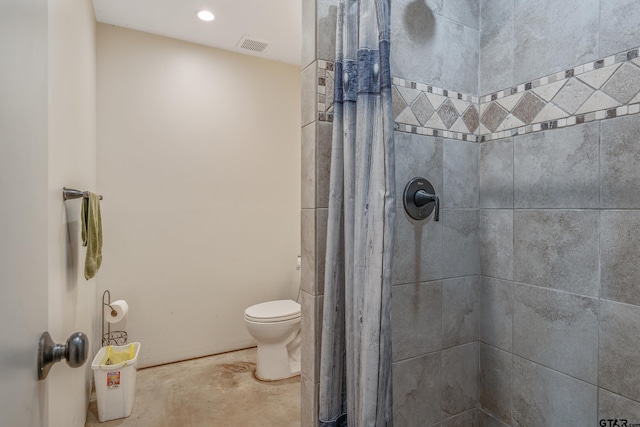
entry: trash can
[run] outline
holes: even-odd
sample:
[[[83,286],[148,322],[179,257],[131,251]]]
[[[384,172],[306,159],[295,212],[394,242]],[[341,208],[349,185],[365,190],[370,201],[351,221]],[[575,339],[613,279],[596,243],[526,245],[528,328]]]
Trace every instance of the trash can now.
[[[110,346],[102,347],[93,360],[92,365],[97,398],[98,416],[100,422],[131,416],[135,397],[137,363],[140,346],[139,341],[123,346]]]

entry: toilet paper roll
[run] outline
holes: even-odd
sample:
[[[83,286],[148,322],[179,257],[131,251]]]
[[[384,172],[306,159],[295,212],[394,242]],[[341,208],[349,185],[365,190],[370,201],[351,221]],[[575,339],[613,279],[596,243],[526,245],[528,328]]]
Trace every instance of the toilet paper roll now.
[[[125,300],[118,300],[111,303],[112,310],[108,310],[106,317],[107,322],[112,323],[116,323],[120,321],[125,317],[128,312],[129,307]],[[115,315],[113,314],[115,310]]]

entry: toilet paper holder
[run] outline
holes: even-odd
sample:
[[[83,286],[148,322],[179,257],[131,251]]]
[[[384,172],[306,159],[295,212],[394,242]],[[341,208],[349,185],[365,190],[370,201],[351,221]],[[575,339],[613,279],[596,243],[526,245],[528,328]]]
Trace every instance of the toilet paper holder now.
[[[102,346],[114,345],[119,346],[126,345],[128,337],[127,332],[123,331],[111,331],[111,323],[105,321],[105,306],[109,308],[109,315],[114,317],[118,314],[111,304],[111,296],[109,290],[105,290],[102,297],[102,323],[101,321],[102,329]],[[107,323],[107,333],[105,333],[105,323]]]

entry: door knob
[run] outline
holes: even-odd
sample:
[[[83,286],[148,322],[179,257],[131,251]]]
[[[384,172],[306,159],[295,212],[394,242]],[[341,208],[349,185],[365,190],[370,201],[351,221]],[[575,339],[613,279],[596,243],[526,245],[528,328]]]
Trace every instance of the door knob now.
[[[74,332],[67,340],[65,344],[55,344],[48,332],[43,332],[40,338],[38,353],[38,379],[42,380],[46,378],[51,368],[55,363],[65,359],[70,367],[75,368],[82,366],[86,362],[88,355],[88,338],[83,332]]]

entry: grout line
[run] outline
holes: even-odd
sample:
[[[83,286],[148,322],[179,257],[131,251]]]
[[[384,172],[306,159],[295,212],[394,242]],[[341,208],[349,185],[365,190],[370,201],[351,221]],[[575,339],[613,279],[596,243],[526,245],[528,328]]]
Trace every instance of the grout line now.
[[[586,385],[593,387],[597,389],[598,387],[597,385],[584,380],[565,373],[536,361],[535,361],[514,353],[513,356],[531,363],[561,375],[580,382]]]

